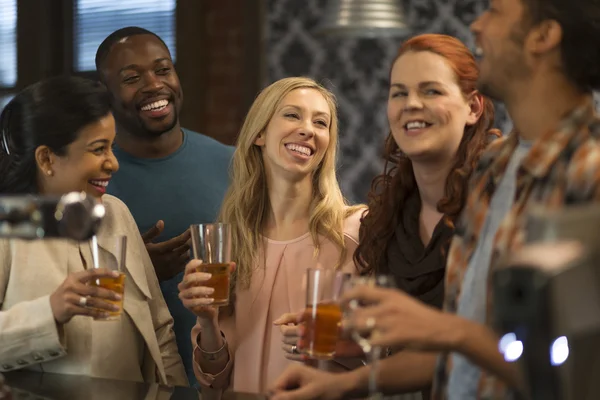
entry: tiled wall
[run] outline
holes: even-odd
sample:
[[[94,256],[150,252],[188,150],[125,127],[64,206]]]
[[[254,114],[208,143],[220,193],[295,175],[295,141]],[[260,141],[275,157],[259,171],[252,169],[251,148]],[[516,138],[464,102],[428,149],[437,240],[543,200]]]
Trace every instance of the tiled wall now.
[[[389,131],[386,113],[386,100],[388,92],[388,76],[391,63],[403,38],[370,40],[362,39],[328,39],[315,36],[314,29],[322,19],[327,0],[266,0],[266,16],[265,47],[267,74],[267,83],[289,76],[306,75],[325,83],[334,91],[338,99],[341,128],[341,154],[339,178],[346,197],[354,201],[365,201],[372,178],[382,170],[381,153],[384,139]],[[486,6],[487,0],[411,0],[405,2],[407,17],[414,30],[413,34],[430,32],[451,34],[461,39],[472,49],[473,42],[468,26]],[[510,130],[510,124],[502,107],[499,106],[497,124],[505,132]]]

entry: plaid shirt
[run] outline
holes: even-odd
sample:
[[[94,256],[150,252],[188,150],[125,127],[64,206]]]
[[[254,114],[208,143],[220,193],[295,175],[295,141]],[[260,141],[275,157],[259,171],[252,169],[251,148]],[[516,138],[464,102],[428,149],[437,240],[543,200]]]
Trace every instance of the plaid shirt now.
[[[570,205],[591,202],[600,201],[600,119],[595,115],[593,106],[590,102],[572,112],[563,119],[558,130],[548,132],[536,141],[522,162],[517,173],[516,195],[511,209],[502,222],[494,238],[492,257],[488,279],[487,322],[490,327],[492,312],[491,278],[494,265],[501,255],[517,249],[523,245],[525,234],[523,227],[524,217],[531,208],[540,205],[556,209]],[[448,255],[446,279],[445,311],[456,314],[464,276],[480,236],[492,197],[505,172],[508,163],[518,143],[518,134],[512,134],[493,142],[487,148],[471,178],[467,202],[462,215],[457,224],[455,234]],[[482,370],[477,399],[485,400],[505,399],[508,393],[505,385],[498,379]],[[446,399],[448,371],[452,368],[450,354],[443,354],[438,361],[432,400]]]

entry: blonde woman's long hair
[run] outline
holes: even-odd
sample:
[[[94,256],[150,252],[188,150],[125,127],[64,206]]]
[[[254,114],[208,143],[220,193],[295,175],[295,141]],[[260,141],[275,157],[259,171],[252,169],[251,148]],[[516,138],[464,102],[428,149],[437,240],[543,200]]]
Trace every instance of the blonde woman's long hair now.
[[[303,77],[290,77],[274,82],[259,94],[250,108],[240,132],[233,157],[231,173],[231,183],[224,200],[220,213],[219,220],[232,225],[232,254],[237,267],[233,275],[232,284],[234,288],[245,289],[249,288],[254,269],[262,267],[258,265],[259,253],[263,248],[263,230],[270,205],[267,187],[266,174],[260,147],[254,144],[258,135],[265,131],[278,106],[285,96],[294,90],[303,88],[316,90],[323,95],[329,106],[331,114],[329,128],[330,138],[327,150],[322,161],[313,174],[313,198],[310,209],[309,229],[315,248],[315,257],[319,250],[319,233],[330,240],[340,248],[340,257],[336,269],[340,267],[347,254],[344,238],[343,225],[345,218],[358,210],[360,206],[349,207],[341,192],[336,175],[336,156],[338,144],[338,125],[336,100],[332,93],[312,79]]]

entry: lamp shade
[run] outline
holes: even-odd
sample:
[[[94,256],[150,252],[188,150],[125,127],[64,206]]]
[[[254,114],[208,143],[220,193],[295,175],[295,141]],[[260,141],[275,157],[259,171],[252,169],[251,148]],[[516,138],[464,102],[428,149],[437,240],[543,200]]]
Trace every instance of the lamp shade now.
[[[322,24],[317,29],[316,33],[325,36],[365,38],[405,36],[410,30],[405,18],[400,0],[328,0],[328,4]]]

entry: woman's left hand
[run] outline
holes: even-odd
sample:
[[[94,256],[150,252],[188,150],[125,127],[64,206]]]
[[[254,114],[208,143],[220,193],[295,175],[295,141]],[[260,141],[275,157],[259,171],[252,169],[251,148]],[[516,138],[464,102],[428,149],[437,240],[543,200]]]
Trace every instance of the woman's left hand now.
[[[301,340],[303,324],[301,323],[304,310],[296,313],[288,313],[284,314],[274,321],[273,324],[279,326],[282,336],[282,347],[285,353],[285,357],[294,361],[301,361],[305,360],[305,356],[301,352]]]
[[[457,317],[440,311],[423,303],[403,292],[395,289],[358,286],[344,293],[342,301],[345,306],[352,300],[357,300],[363,305],[352,312],[350,318],[344,322],[344,329],[353,329],[362,334],[373,333],[370,340],[372,345],[384,347],[395,347],[406,348],[423,351],[436,351],[453,350],[457,339]]]

